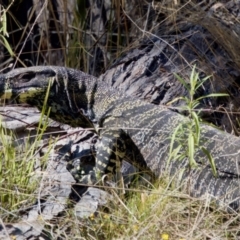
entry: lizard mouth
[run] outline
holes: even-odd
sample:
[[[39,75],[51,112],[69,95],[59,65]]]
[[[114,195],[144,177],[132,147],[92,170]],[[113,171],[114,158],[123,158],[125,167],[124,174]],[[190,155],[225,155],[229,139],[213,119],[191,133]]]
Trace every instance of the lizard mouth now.
[[[42,92],[46,91],[46,89],[50,84],[50,87],[53,86],[54,82],[56,82],[56,78],[51,73],[47,74],[45,74],[41,72],[34,73],[30,71],[26,73],[13,73],[8,76],[4,81],[1,81],[1,74],[0,77],[0,94],[1,98],[7,100],[12,99],[17,99],[17,101],[22,102],[23,102],[27,99],[34,98],[42,94]]]
[[[21,91],[17,91],[17,89],[9,89],[5,90],[5,91],[1,96],[1,98],[5,98],[3,99],[8,100],[16,98],[21,102],[28,98],[34,97],[35,96],[44,90],[39,87],[32,87],[30,88],[22,88],[18,89]]]

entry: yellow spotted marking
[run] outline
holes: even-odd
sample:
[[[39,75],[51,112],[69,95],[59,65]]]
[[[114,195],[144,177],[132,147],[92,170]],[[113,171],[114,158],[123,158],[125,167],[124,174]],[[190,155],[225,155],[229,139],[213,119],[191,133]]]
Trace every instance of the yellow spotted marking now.
[[[8,90],[4,90],[4,92],[2,96],[0,97],[3,99],[11,99],[12,95],[12,89],[6,89]]]
[[[108,166],[107,169],[108,171],[113,172],[113,167]]]
[[[40,94],[38,93],[43,92],[43,89],[39,88],[27,88],[29,89],[24,92],[21,92],[20,96],[19,94],[19,99],[22,100],[23,100],[29,97],[33,97],[37,94],[35,93]]]
[[[107,166],[108,165],[100,161],[96,162],[99,164],[97,165],[103,166],[105,169]]]
[[[110,159],[109,161],[112,163],[116,163],[119,162],[115,159]]]

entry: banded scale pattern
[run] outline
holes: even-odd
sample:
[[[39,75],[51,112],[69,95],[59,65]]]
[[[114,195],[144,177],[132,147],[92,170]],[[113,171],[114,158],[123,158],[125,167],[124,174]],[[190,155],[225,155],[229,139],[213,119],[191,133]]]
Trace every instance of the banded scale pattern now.
[[[96,160],[96,165],[93,171],[88,175],[81,177],[79,183],[95,183],[99,177],[106,173],[112,173],[118,169],[123,158],[142,169],[153,173],[155,177],[166,176],[174,180],[175,185],[181,185],[183,190],[196,197],[201,197],[207,195],[217,200],[218,203],[239,210],[240,198],[240,182],[239,178],[240,144],[240,139],[207,125],[202,124],[200,144],[210,152],[215,161],[219,177],[214,177],[206,155],[200,149],[196,153],[195,159],[201,167],[189,170],[187,156],[181,161],[171,161],[168,166],[170,138],[176,126],[188,119],[183,116],[171,111],[163,106],[156,106],[127,96],[123,93],[110,87],[105,83],[91,76],[79,71],[62,67],[46,66],[12,70],[8,74],[0,74],[0,100],[14,101],[18,103],[26,103],[38,107],[41,111],[47,94],[46,106],[50,109],[50,117],[55,120],[76,127],[80,126],[95,131],[99,134],[100,142],[97,147]]]

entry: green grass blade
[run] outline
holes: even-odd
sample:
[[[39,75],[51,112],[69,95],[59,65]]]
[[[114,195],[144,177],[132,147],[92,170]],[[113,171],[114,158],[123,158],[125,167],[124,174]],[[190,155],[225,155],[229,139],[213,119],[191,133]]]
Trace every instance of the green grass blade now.
[[[197,164],[194,158],[195,149],[194,138],[193,134],[191,134],[193,133],[189,134],[188,139],[188,154],[190,166],[192,169],[192,167],[196,167],[197,165]]]
[[[204,153],[208,158],[209,162],[211,166],[211,167],[214,177],[217,177],[218,176],[216,167],[215,162],[211,154],[206,148],[202,147],[201,148]]]
[[[199,144],[200,136],[200,124],[198,115],[194,112],[192,112],[192,117],[194,121],[195,132],[194,136],[195,136],[194,140],[195,138],[195,144],[197,145]]]
[[[190,91],[190,89],[188,85],[187,84],[184,79],[183,79],[178,75],[174,73],[174,75],[183,86],[189,91]]]
[[[211,94],[210,94],[197,98],[196,101],[200,101],[199,100],[211,97],[220,97],[229,96],[229,94],[223,93],[213,93]]]
[[[6,39],[3,35],[0,35],[1,39],[2,37],[3,43],[3,44],[8,51],[11,57],[13,57],[15,55],[11,48],[11,47]]]
[[[173,154],[173,148],[175,141],[177,137],[176,137],[179,131],[182,126],[180,123],[175,129],[171,137],[171,140],[169,148],[169,157],[167,161],[167,165],[169,165],[169,163],[173,157],[177,153],[176,150]]]

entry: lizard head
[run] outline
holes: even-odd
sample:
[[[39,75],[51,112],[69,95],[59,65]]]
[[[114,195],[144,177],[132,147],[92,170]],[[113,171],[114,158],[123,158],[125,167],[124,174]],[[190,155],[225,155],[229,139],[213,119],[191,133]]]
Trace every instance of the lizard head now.
[[[13,70],[8,73],[0,75],[0,95],[1,99],[15,100],[19,103],[25,103],[36,97],[43,95],[43,91],[44,93],[50,84],[51,87],[54,81],[54,76],[57,74],[53,70],[49,69],[45,70],[42,67],[38,68],[35,67],[31,68],[21,68]]]
[[[87,102],[85,97],[86,87],[80,89],[78,81],[75,81],[75,76],[73,78],[74,70],[63,68],[65,67],[41,66],[36,67],[22,68],[15,69],[5,74],[0,74],[0,98],[3,103],[6,100],[18,103],[26,103],[36,107],[41,110],[46,106],[46,111],[50,106],[50,117],[55,120],[77,127],[75,126],[89,127],[89,122],[86,115]]]

